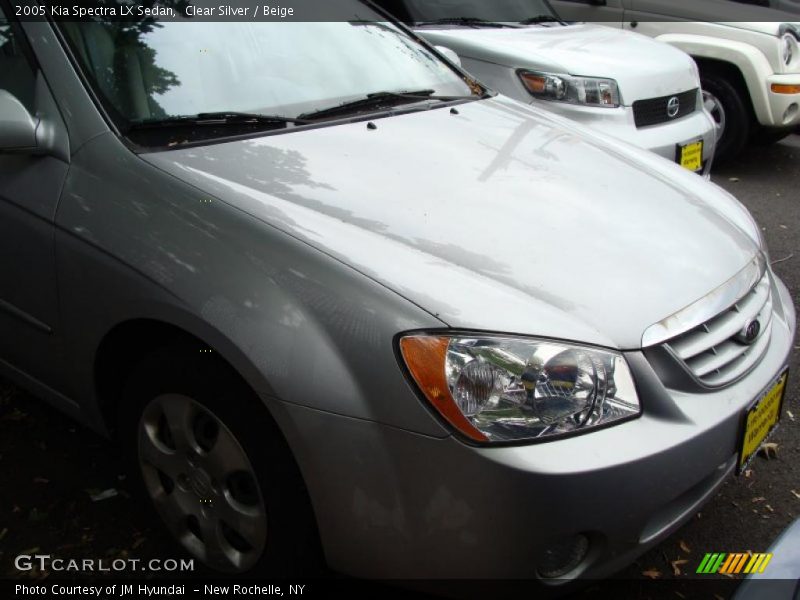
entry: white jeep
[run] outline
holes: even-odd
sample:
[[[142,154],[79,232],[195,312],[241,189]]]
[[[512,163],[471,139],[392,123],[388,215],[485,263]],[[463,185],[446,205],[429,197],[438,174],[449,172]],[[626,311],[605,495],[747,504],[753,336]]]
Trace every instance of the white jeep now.
[[[705,0],[701,2],[682,2],[674,0],[553,0],[552,4],[565,19],[602,23],[645,34],[684,50],[694,58],[700,69],[706,107],[715,119],[718,129],[717,158],[730,158],[740,152],[749,141],[768,143],[776,141],[795,131],[800,125],[800,19],[800,0],[783,0],[772,3],[785,11],[738,3],[727,0]]]

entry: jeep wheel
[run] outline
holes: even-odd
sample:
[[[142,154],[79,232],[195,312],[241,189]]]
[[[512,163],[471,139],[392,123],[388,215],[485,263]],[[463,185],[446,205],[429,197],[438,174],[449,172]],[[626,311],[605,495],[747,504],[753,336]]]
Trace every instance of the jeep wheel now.
[[[704,104],[714,120],[717,128],[717,137],[716,160],[723,160],[733,158],[743,150],[749,139],[753,121],[747,98],[742,91],[723,74],[711,69],[704,69],[701,74]]]

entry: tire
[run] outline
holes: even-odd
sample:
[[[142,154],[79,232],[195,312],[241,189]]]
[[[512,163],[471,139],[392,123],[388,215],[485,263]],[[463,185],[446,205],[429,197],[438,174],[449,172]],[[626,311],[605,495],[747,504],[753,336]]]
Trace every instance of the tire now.
[[[718,136],[716,154],[716,160],[723,161],[736,157],[744,149],[750,137],[754,124],[754,120],[749,103],[749,99],[738,83],[731,79],[727,73],[711,68],[702,68],[701,73],[701,82],[705,103],[718,125]]]
[[[321,554],[312,508],[302,477],[282,434],[261,401],[226,363],[199,346],[185,345],[162,349],[144,359],[130,373],[123,393],[118,425],[125,462],[137,492],[164,523],[171,536],[187,553],[218,573],[241,575],[247,573],[276,577],[318,574]]]

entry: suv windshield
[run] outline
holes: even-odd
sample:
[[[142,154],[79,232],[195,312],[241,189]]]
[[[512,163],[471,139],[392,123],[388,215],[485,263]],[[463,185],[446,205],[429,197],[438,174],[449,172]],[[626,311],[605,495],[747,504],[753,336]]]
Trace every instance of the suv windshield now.
[[[557,15],[547,0],[377,0],[377,4],[382,6],[405,21],[420,24],[441,21],[444,25],[446,21],[457,19],[465,20],[464,25],[479,25],[481,21],[488,23],[520,23],[531,22],[538,17],[558,19]]]
[[[352,20],[332,22],[209,22],[184,18],[173,20],[63,22],[58,25],[109,115],[124,133],[146,128],[151,135],[162,124],[163,128],[210,124],[201,134],[206,137],[230,135],[230,128],[286,128],[306,122],[298,117],[325,113],[344,104],[353,108],[335,111],[336,117],[406,104],[472,96],[482,92],[412,37],[358,0],[337,0],[340,12],[351,8]],[[354,101],[382,93],[387,103]],[[424,89],[424,95],[399,95]]]

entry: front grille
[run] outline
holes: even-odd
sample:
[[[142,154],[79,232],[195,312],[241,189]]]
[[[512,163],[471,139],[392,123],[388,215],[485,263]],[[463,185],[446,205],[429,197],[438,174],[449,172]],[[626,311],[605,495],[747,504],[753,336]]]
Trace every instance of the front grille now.
[[[695,112],[697,105],[698,88],[689,91],[673,95],[650,99],[635,101],[633,105],[635,124],[637,128],[655,125],[676,120]],[[678,113],[671,117],[668,113],[668,104],[672,98],[677,98],[679,105]]]
[[[753,368],[766,351],[771,334],[773,307],[770,279],[767,273],[748,293],[727,310],[702,324],[668,341],[664,345],[700,382],[709,387],[719,387],[733,382]],[[760,334],[752,343],[748,344],[738,340],[739,335],[755,319],[761,324]]]

